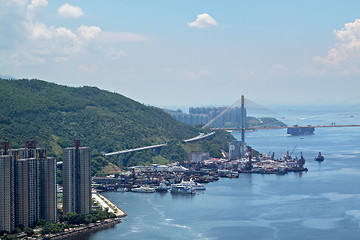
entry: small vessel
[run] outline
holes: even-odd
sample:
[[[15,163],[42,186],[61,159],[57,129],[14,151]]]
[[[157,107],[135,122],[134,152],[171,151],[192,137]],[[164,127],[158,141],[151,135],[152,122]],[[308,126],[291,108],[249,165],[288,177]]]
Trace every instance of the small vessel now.
[[[129,189],[124,187],[120,187],[115,190],[115,191],[120,192],[127,192],[128,190]]]
[[[195,194],[195,189],[192,187],[188,185],[185,185],[181,183],[179,184],[172,184],[171,187],[170,192],[172,193],[176,193],[191,194]]]
[[[192,187],[196,190],[206,190],[205,186],[203,184],[193,181],[192,177],[190,180],[191,181],[186,181],[182,180],[182,182],[180,184],[187,186],[191,186]]]
[[[161,182],[158,187],[155,188],[155,191],[158,192],[167,192],[169,188],[164,182]]]
[[[314,160],[317,161],[322,162],[320,161],[324,161],[324,156],[321,155],[321,153],[320,151],[317,157],[316,156]]]
[[[147,186],[139,186],[141,187],[133,188],[131,190],[132,192],[147,193],[154,193],[155,191],[155,189],[153,188],[151,188]]]

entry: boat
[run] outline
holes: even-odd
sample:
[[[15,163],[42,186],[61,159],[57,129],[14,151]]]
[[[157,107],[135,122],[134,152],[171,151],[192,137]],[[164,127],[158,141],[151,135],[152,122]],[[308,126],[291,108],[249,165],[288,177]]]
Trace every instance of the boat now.
[[[191,181],[187,181],[181,180],[183,181],[179,184],[190,186],[194,188],[196,190],[206,190],[205,186],[203,184],[193,181],[192,177],[190,180]]]
[[[115,191],[120,192],[127,192],[128,190],[129,189],[124,187],[120,187],[115,190]]]
[[[131,190],[132,192],[145,193],[154,193],[155,191],[155,189],[153,188],[151,188],[147,186],[139,186],[141,187],[133,188]]]
[[[294,127],[288,127],[287,130],[287,134],[294,136],[309,135],[314,134],[315,128],[309,125],[304,127],[296,125],[292,126]]]
[[[169,188],[165,183],[161,182],[158,187],[155,188],[155,191],[158,192],[167,192]]]
[[[316,156],[314,160],[320,162],[324,161],[324,156],[321,155],[321,153],[320,151],[317,157]]]
[[[195,189],[191,186],[185,184],[185,185],[181,183],[177,184],[172,184],[171,187],[170,192],[173,193],[192,194],[195,194]]]

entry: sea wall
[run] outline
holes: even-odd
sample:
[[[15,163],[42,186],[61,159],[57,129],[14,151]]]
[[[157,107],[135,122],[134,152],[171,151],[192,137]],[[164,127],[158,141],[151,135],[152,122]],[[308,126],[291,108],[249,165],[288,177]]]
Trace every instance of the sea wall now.
[[[115,218],[111,219],[107,219],[102,222],[94,223],[73,228],[57,234],[51,234],[43,236],[41,239],[57,240],[58,239],[65,239],[76,236],[76,235],[100,230],[112,227],[121,222],[120,218]]]

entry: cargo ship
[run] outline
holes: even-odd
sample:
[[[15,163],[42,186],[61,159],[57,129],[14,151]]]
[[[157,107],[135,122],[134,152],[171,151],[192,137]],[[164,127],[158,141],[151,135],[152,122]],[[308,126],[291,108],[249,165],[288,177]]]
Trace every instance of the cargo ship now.
[[[314,134],[315,128],[310,126],[310,125],[303,127],[296,125],[295,125],[292,127],[287,128],[287,134],[289,134],[293,136],[304,135],[309,135]]]

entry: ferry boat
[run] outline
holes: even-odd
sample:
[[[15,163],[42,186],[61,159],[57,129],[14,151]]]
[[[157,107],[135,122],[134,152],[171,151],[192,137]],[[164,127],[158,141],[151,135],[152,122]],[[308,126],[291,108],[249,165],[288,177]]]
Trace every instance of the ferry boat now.
[[[185,185],[181,183],[179,184],[172,184],[171,187],[170,192],[172,193],[176,193],[191,194],[195,194],[195,189],[192,187],[188,185]]]
[[[141,187],[133,188],[131,190],[132,192],[147,193],[153,193],[156,191],[154,190],[156,189],[145,186],[139,186]]]
[[[182,182],[180,184],[193,187],[196,190],[206,190],[206,189],[204,185],[194,181],[193,180],[191,177],[190,181],[186,181],[182,180]]]

